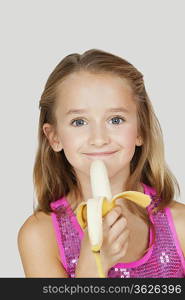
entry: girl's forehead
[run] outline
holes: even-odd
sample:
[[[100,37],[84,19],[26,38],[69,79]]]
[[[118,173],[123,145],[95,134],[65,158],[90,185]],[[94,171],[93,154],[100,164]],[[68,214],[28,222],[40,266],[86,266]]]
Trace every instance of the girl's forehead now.
[[[131,93],[132,91],[131,86],[126,78],[122,78],[119,76],[114,74],[106,73],[98,73],[96,74],[83,71],[78,71],[80,72],[73,73],[67,76],[59,85],[57,89],[58,94],[70,93],[77,89],[78,90],[82,91],[82,92],[90,89],[92,90],[105,92],[108,91],[115,91],[115,92],[119,90],[120,89],[126,89],[130,90]]]
[[[61,91],[58,95],[56,110],[57,115],[61,116],[61,114],[66,117],[74,115],[90,113],[94,113],[98,112],[102,114],[117,112],[123,112],[129,114],[136,113],[136,107],[132,92],[118,77],[117,81],[113,82],[111,78],[105,77],[101,77],[93,79],[89,77],[83,78],[72,78],[61,87]],[[113,76],[113,80],[115,79]]]
[[[63,82],[58,86],[57,97],[57,105],[65,105],[69,106],[75,104],[73,105],[78,106],[81,104],[95,103],[98,102],[110,104],[121,105],[122,102],[133,102],[133,92],[126,79],[114,75],[100,74],[78,73],[71,75]]]

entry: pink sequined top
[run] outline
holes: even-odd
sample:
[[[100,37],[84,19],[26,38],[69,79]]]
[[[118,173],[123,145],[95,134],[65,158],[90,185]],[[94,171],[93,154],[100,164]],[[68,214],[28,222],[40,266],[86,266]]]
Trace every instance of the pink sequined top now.
[[[150,207],[154,204],[153,197],[155,194],[155,190],[143,183],[144,193],[149,195],[151,198],[151,203],[147,208],[150,220],[154,224],[156,233],[155,241],[143,257],[137,261],[126,263],[122,262],[115,265],[110,268],[108,275],[109,278],[175,278],[185,278],[185,259],[182,252],[169,208],[165,208],[164,210],[152,215],[150,213]],[[51,214],[61,258],[61,262],[70,278],[75,278],[75,268],[79,257],[81,241],[83,237],[83,231],[78,223],[77,219],[68,202],[66,197],[61,198],[50,204],[52,210]],[[153,236],[151,228],[150,227],[149,242],[149,247],[151,244]]]

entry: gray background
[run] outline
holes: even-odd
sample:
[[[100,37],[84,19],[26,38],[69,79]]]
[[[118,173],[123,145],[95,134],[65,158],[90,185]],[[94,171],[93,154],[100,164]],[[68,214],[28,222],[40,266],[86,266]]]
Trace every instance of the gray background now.
[[[34,197],[32,179],[32,172],[37,144],[37,129],[39,112],[38,107],[38,101],[48,76],[53,69],[63,57],[71,53],[77,52],[81,53],[90,48],[97,48],[117,54],[125,58],[137,67],[144,75],[146,87],[161,125],[164,135],[166,159],[171,169],[177,178],[181,188],[181,197],[178,201],[185,203],[184,158],[184,77],[185,64],[184,55],[185,51],[184,40],[185,19],[184,14],[184,1],[155,0],[125,1],[112,0],[90,1],[86,0],[70,1],[43,0],[31,1],[7,1],[0,1],[0,40],[1,46],[0,65],[1,87],[1,115],[0,119],[1,139],[0,171],[1,193],[0,244],[0,277],[24,277],[23,271],[17,247],[17,232],[28,216],[32,214],[33,202]]]

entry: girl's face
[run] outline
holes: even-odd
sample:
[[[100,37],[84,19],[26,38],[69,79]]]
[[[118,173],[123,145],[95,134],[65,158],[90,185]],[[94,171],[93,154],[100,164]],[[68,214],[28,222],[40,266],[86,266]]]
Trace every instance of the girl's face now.
[[[66,157],[77,173],[82,179],[84,175],[89,176],[89,170],[91,162],[95,159],[102,159],[106,164],[110,178],[120,172],[123,176],[129,176],[130,162],[134,154],[136,145],[140,146],[142,144],[141,139],[138,135],[137,124],[137,113],[131,89],[126,81],[116,76],[105,74],[92,74],[85,72],[81,72],[70,75],[58,88],[58,95],[56,111],[57,125],[57,136],[49,135],[50,143],[55,151],[59,151],[63,149]],[[114,152],[114,154],[93,156],[89,154],[98,152]],[[49,129],[49,124],[45,124],[43,128],[46,134]]]

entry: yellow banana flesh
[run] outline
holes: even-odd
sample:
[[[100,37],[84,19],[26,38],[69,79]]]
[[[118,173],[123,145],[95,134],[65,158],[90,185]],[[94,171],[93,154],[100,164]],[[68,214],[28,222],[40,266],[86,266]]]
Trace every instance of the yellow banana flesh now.
[[[80,225],[83,230],[88,226],[88,232],[91,245],[91,249],[95,256],[99,277],[105,277],[101,263],[100,252],[103,240],[102,225],[102,217],[104,216],[115,207],[115,203],[116,199],[121,198],[129,200],[144,208],[145,208],[150,204],[151,200],[149,196],[143,193],[134,191],[126,191],[118,194],[112,197],[111,192],[110,185],[106,168],[104,162],[101,160],[94,160],[91,165],[90,173],[91,183],[93,198],[79,204],[76,211],[76,216],[78,221]]]

